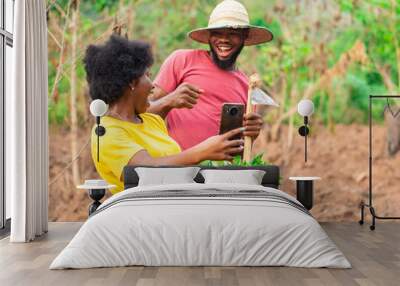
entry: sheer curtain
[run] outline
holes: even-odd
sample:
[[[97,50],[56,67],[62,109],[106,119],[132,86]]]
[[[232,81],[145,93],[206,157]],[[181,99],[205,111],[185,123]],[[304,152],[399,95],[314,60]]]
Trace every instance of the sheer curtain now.
[[[47,100],[48,93],[47,46],[46,0],[20,0],[15,2],[14,35],[14,55],[15,63],[13,75],[14,92],[11,97],[6,98],[6,187],[11,189],[11,231],[10,242],[28,242],[43,234],[48,228],[48,133]]]

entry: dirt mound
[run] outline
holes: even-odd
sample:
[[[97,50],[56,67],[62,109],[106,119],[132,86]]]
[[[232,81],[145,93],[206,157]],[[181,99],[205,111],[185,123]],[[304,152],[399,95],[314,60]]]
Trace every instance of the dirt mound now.
[[[277,141],[268,140],[267,127],[256,141],[254,147],[254,153],[264,152],[264,158],[273,164],[281,166],[282,184],[281,189],[291,194],[295,192],[295,183],[287,179],[291,176],[319,176],[323,179],[316,182],[315,186],[313,215],[320,221],[355,221],[359,219],[359,204],[362,199],[366,200],[368,192],[368,127],[359,125],[337,125],[334,133],[329,132],[324,126],[314,127],[309,143],[308,163],[304,163],[304,139],[294,133],[292,145],[288,146],[287,140],[288,126],[283,126],[281,130],[281,138]],[[56,176],[63,171],[71,160],[69,141],[69,131],[61,128],[50,128],[50,170],[49,219],[53,221],[79,221],[87,219],[87,210],[90,200],[84,191],[77,190],[72,182],[72,177],[70,167],[55,181]],[[400,214],[397,206],[400,202],[400,193],[396,183],[400,178],[400,173],[396,168],[400,162],[400,153],[391,158],[387,155],[385,143],[386,133],[384,126],[375,126],[373,142],[373,167],[374,204],[378,214],[383,216]],[[78,160],[81,174],[81,180],[98,177],[91,159],[88,141],[89,135],[89,129],[81,129],[79,135],[79,146],[84,149]]]

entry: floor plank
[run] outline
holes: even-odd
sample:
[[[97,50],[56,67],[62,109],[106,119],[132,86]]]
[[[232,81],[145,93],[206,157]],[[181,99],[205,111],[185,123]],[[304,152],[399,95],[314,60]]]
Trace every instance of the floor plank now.
[[[344,253],[352,264],[353,269],[315,269],[280,267],[129,267],[49,271],[48,267],[57,254],[63,249],[79,229],[82,223],[62,223],[58,222],[49,224],[49,233],[29,244],[10,243],[8,238],[0,240],[0,285],[4,286],[31,285],[64,285],[68,286],[77,285],[125,285],[148,286],[179,286],[183,285],[206,286],[226,285],[231,286],[300,285],[309,286],[325,285],[384,286],[399,285],[400,261],[400,224],[393,222],[379,223],[375,232],[371,232],[367,226],[360,226],[355,223],[325,223],[321,224],[330,237]]]

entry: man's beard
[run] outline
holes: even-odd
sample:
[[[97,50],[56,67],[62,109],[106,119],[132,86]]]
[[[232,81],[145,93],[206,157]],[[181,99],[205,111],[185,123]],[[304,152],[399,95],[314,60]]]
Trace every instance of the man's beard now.
[[[237,58],[241,52],[244,46],[244,44],[241,45],[228,59],[224,60],[220,60],[218,57],[217,52],[216,52],[211,44],[212,43],[209,43],[211,54],[212,59],[215,64],[221,69],[226,70],[231,70],[233,69],[236,62]]]

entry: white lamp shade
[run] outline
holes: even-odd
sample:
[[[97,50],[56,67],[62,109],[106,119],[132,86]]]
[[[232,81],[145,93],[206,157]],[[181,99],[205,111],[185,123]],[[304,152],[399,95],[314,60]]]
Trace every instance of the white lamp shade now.
[[[297,108],[298,106],[298,113],[303,117],[312,115],[312,114],[314,111],[314,105],[312,101],[308,99],[304,99],[299,102]]]
[[[90,105],[90,111],[92,115],[96,117],[100,117],[104,115],[107,111],[108,110],[108,106],[103,100],[97,99],[93,101],[92,101]]]

